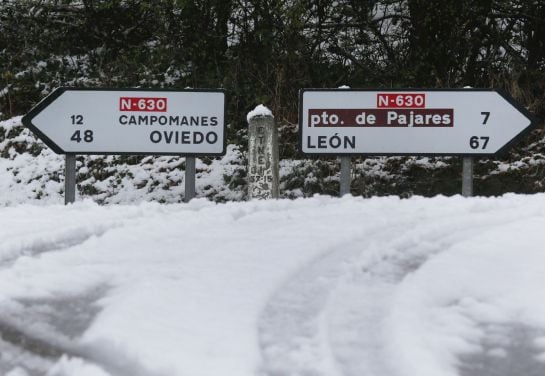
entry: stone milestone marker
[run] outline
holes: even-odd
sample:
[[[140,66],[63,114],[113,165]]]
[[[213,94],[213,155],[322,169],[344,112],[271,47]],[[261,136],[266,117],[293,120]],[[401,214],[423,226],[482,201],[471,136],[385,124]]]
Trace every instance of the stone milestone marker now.
[[[248,160],[248,195],[249,199],[256,198],[261,199],[278,198],[279,194],[279,175],[278,136],[274,118],[271,111],[263,105],[259,105],[247,115],[247,120],[249,124],[249,138],[248,145],[249,149]]]

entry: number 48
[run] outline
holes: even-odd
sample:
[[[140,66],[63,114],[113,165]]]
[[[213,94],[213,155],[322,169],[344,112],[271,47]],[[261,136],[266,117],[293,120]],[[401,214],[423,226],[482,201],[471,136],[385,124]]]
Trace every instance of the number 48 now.
[[[81,132],[80,130],[76,130],[71,137],[70,140],[79,143],[83,141],[88,143],[93,142],[93,131],[91,130],[85,130],[83,133],[83,137],[81,136]]]

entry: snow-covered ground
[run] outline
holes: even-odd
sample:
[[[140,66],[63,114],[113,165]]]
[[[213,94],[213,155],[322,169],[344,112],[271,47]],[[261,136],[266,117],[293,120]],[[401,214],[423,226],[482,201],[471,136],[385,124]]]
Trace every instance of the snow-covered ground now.
[[[375,198],[371,199],[318,197],[304,199],[215,204],[201,198],[186,204],[163,205],[152,203],[100,206],[87,200],[70,206],[20,205],[0,208],[0,374],[8,376],[336,376],[536,376],[545,374],[545,253],[543,238],[545,226],[545,194],[528,196],[508,195],[498,198]]]

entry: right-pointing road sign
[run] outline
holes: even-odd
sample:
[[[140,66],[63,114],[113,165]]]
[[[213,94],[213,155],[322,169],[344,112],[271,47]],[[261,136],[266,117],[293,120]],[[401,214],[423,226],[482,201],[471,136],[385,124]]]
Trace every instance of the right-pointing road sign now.
[[[482,89],[422,90],[409,89],[387,90],[303,89],[300,93],[300,111],[299,122],[301,151],[306,154],[321,154],[404,155],[493,155],[505,150],[510,143],[532,127],[533,121],[528,112],[513,101],[511,97],[499,91]]]

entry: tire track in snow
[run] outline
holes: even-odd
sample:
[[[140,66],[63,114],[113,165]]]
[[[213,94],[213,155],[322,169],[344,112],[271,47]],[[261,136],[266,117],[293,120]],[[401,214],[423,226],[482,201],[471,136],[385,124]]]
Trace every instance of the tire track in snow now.
[[[511,376],[515,375],[528,376],[541,376],[545,375],[545,363],[537,361],[537,357],[543,352],[536,348],[535,337],[540,332],[533,328],[517,323],[513,323],[508,325],[488,325],[484,324],[486,335],[482,343],[483,351],[477,354],[467,355],[461,357],[460,376],[502,376],[506,375]],[[542,337],[545,333],[541,332]]]
[[[19,258],[24,256],[35,257],[47,252],[62,251],[82,244],[93,237],[100,237],[110,231],[129,226],[133,222],[137,223],[146,216],[145,212],[137,210],[133,212],[130,211],[121,215],[114,215],[105,219],[100,217],[95,218],[82,222],[76,222],[73,220],[67,224],[63,222],[65,227],[57,227],[52,230],[47,227],[37,230],[29,229],[27,233],[21,234],[13,235],[2,240],[0,244],[0,269],[10,268]]]
[[[163,373],[153,372],[141,364],[138,360],[119,352],[115,348],[108,346],[101,348],[89,345],[81,345],[74,340],[82,335],[100,311],[96,303],[107,291],[109,287],[101,287],[75,298],[29,300],[1,308],[3,313],[0,322],[0,337],[3,342],[9,344],[12,348],[3,351],[20,352],[26,354],[18,359],[8,358],[12,360],[11,368],[18,367],[23,369],[31,376],[40,376],[46,374],[54,364],[64,357],[81,359],[87,364],[95,366],[112,376],[167,376]],[[41,365],[32,367],[24,363],[31,357],[41,360]],[[0,358],[0,370],[7,368]],[[36,364],[36,360],[31,363]]]
[[[304,269],[299,271],[295,277],[282,286],[280,290],[275,293],[262,314],[258,325],[260,343],[263,359],[263,364],[260,371],[262,375],[275,376],[303,375],[308,376],[336,376],[340,374],[329,347],[327,316],[325,310],[328,303],[329,293],[340,274],[343,258],[347,256],[342,252],[334,252],[316,260]],[[331,265],[337,266],[332,269]]]
[[[480,220],[479,215],[468,220],[466,211],[454,214],[436,216],[421,224],[406,219],[388,223],[387,229],[372,232],[372,241],[364,236],[348,241],[301,269],[272,296],[262,314],[259,323],[259,336],[263,362],[258,374],[269,376],[385,376],[396,374],[389,365],[394,355],[387,349],[388,344],[384,343],[385,333],[382,324],[389,311],[393,294],[406,276],[416,271],[432,257],[450,247],[462,238],[470,238],[493,224],[503,223],[502,218],[492,223]],[[475,373],[473,367],[467,366],[461,376],[513,376],[497,366],[495,371]],[[367,254],[374,254],[363,264],[354,262]],[[464,360],[471,363],[480,362],[474,358]],[[368,301],[362,301],[362,297],[368,297]]]
[[[386,319],[389,315],[396,290],[406,277],[417,272],[426,263],[458,242],[460,238],[468,239],[480,233],[490,225],[480,220],[468,221],[465,213],[461,213],[460,218],[446,217],[430,218],[428,223],[405,225],[401,224],[395,230],[377,233],[373,237],[373,243],[368,245],[360,254],[365,258],[366,253],[383,256],[370,257],[353,265],[331,292],[330,305],[330,343],[334,357],[344,376],[386,376],[399,374],[392,366],[398,354],[387,341],[389,329]],[[456,227],[438,224],[443,221],[450,223],[456,223]],[[462,376],[485,376],[485,374],[471,375],[467,374]]]
[[[346,272],[347,267],[362,253],[362,247],[358,244],[366,244],[370,234],[387,233],[381,224],[376,224],[365,230],[361,235],[337,245],[300,270],[273,294],[261,315],[258,326],[260,344],[263,360],[259,375],[274,376],[338,376],[343,375],[342,368],[338,365],[334,352],[330,347],[331,341],[329,314],[331,294]],[[394,227],[390,223],[389,231]]]
[[[115,352],[103,351],[99,351],[95,348],[91,348],[64,341],[51,341],[29,333],[13,324],[0,320],[0,336],[2,340],[21,350],[44,360],[48,363],[52,365],[65,356],[80,359],[104,371],[111,376],[167,376],[167,373],[159,373],[148,370],[135,359],[127,357]],[[27,369],[30,375],[42,375],[47,373],[48,369],[36,370],[32,371]],[[15,366],[25,369],[25,364],[16,364]]]
[[[336,361],[341,367],[345,376],[377,376],[400,375],[399,370],[392,367],[399,355],[399,349],[392,347],[392,343],[387,343],[388,334],[392,329],[388,327],[387,318],[397,289],[407,276],[417,272],[426,263],[455,244],[461,239],[470,239],[487,230],[490,224],[478,219],[467,220],[463,213],[457,220],[457,229],[447,225],[438,227],[436,222],[442,222],[444,218],[436,218],[429,223],[410,227],[403,233],[396,233],[396,239],[385,239],[376,243],[375,247],[398,249],[404,244],[402,251],[392,252],[390,257],[379,258],[375,263],[365,264],[364,274],[356,267],[337,285],[330,302],[333,309],[331,313],[331,345]],[[491,330],[485,330],[482,353],[459,357],[457,373],[461,376],[505,376],[522,375],[535,376],[544,374],[545,365],[538,362],[536,357],[539,353],[529,334],[529,329],[524,324],[513,323],[503,327],[503,344]],[[419,240],[412,235],[419,231],[423,236]],[[505,220],[499,219],[493,224],[502,224]],[[520,349],[533,349],[532,353]],[[453,218],[449,218],[447,223],[452,223]],[[480,323],[485,329],[488,324]],[[521,373],[512,370],[526,370]],[[499,354],[500,359],[492,359]]]
[[[48,372],[48,368],[64,357],[77,358],[106,372],[112,376],[168,376],[164,374],[150,371],[136,360],[112,348],[104,349],[80,345],[67,337],[77,334],[82,334],[99,311],[91,306],[97,301],[107,289],[98,289],[102,294],[84,294],[80,297],[64,300],[61,305],[52,301],[27,301],[18,311],[8,312],[0,306],[0,350],[3,341],[3,350],[20,354],[0,357],[0,370],[6,369],[5,358],[15,363],[10,366],[24,369],[31,376],[42,376]],[[11,239],[0,244],[0,269],[7,269],[14,265],[20,257],[36,257],[47,252],[62,251],[81,245],[93,237],[99,237],[111,230],[126,227],[132,219],[140,219],[138,217],[112,221],[91,226],[81,226],[68,228],[52,234],[33,234],[35,237],[20,239]],[[80,321],[81,333],[75,333],[68,330],[68,334],[62,332],[73,315],[61,307],[68,307],[90,313],[84,323]],[[34,332],[32,322],[43,322],[56,316],[60,325],[58,330],[45,335]],[[43,312],[33,316],[33,309],[38,305],[42,307],[48,304],[56,308],[49,312],[49,317],[44,317]],[[32,364],[40,369],[25,367],[24,360],[33,357]],[[16,317],[26,317],[25,323],[16,323]]]
[[[10,239],[3,242],[0,246],[0,269],[5,269],[10,267],[22,256],[35,257],[48,252],[65,250],[82,244],[92,237],[99,237],[103,235],[108,231],[116,228],[123,227],[123,223],[111,223],[103,224],[90,228],[87,226],[65,229],[56,234],[38,234],[38,237],[34,234],[26,236],[24,239]]]

